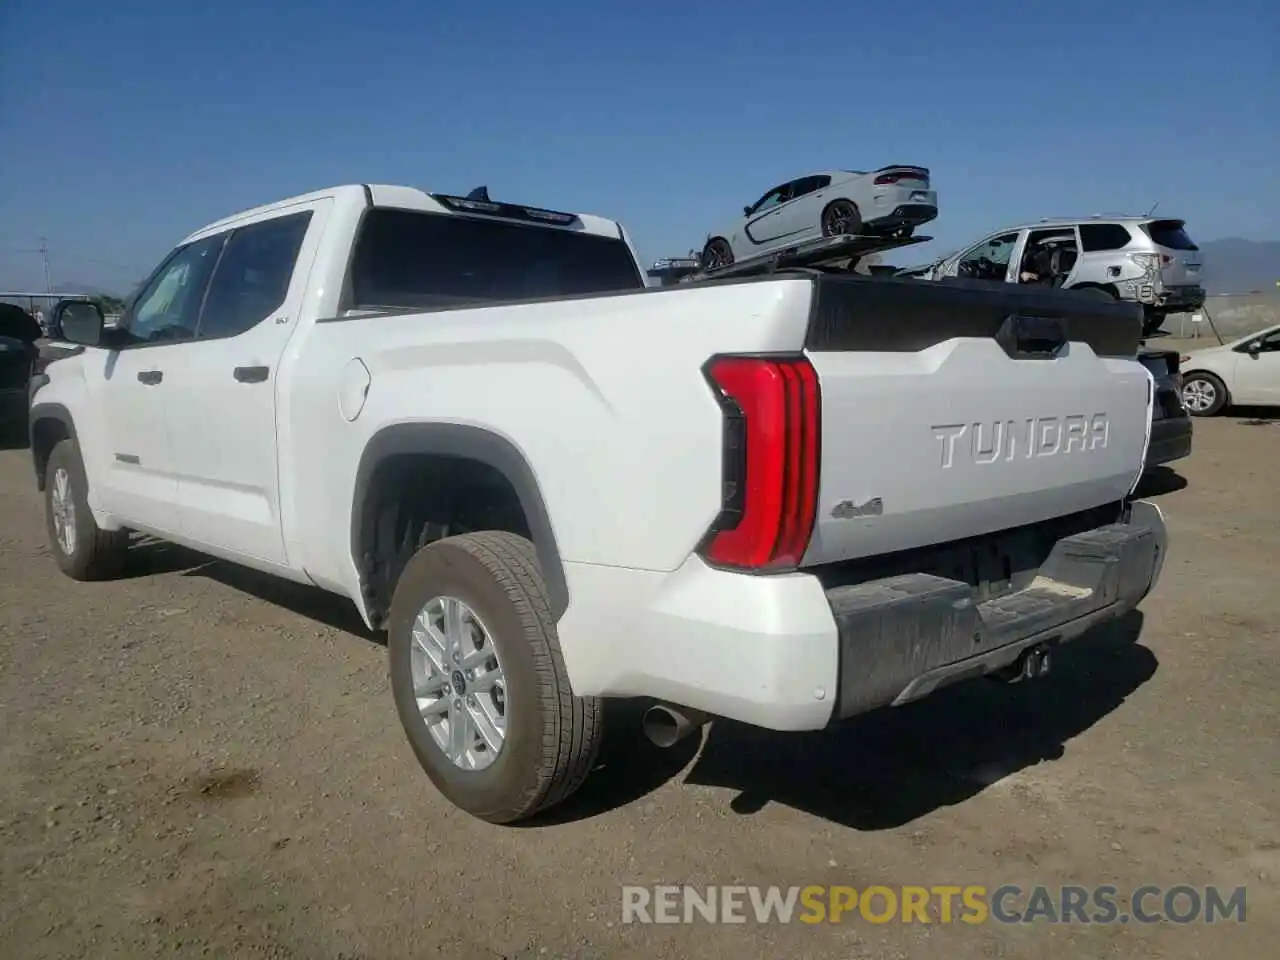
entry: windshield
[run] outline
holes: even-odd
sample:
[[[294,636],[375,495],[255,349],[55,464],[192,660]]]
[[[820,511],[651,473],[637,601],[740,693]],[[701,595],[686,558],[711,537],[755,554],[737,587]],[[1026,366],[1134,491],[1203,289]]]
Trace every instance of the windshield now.
[[[568,230],[462,216],[391,209],[373,209],[366,215],[357,240],[351,270],[352,307],[428,307],[480,301],[502,301],[582,295],[644,288],[645,284],[624,240]]]
[[[1191,239],[1185,230],[1183,221],[1175,220],[1157,220],[1144,225],[1143,228],[1154,243],[1169,249],[1188,251],[1195,251],[1199,248]]]

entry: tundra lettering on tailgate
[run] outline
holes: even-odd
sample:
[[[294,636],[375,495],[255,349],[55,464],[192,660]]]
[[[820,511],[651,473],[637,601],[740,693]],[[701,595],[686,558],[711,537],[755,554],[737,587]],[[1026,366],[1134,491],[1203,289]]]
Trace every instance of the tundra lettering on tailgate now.
[[[1110,440],[1110,424],[1106,413],[1095,413],[1001,421],[935,425],[931,428],[935,439],[939,442],[941,468],[950,469],[958,460],[976,464],[987,464],[1012,461],[1016,458],[1043,457],[1105,449]]]

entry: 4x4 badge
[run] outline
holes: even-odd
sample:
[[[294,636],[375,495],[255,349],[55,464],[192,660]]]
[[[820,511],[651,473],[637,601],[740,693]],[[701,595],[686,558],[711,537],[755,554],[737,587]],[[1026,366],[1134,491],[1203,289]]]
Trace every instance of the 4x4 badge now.
[[[883,505],[881,497],[874,497],[861,504],[856,504],[851,500],[844,500],[837,503],[831,512],[832,517],[836,519],[849,519],[870,516],[880,516],[883,512]]]

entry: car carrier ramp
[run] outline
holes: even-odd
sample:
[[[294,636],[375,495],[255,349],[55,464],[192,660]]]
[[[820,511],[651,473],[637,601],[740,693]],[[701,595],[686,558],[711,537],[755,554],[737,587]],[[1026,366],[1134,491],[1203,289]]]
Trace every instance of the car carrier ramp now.
[[[659,281],[662,285],[733,278],[771,272],[780,269],[808,268],[847,272],[852,270],[863,257],[871,254],[930,241],[931,237],[889,237],[866,235],[840,235],[801,243],[719,267],[704,269],[698,256],[658,259],[647,272],[648,276]]]

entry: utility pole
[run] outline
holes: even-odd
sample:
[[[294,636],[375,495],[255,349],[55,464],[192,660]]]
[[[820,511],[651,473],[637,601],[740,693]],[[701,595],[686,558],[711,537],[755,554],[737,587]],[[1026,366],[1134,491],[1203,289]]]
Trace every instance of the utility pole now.
[[[45,285],[45,290],[46,294],[52,294],[52,290],[48,251],[47,237],[40,237],[40,249]]]

